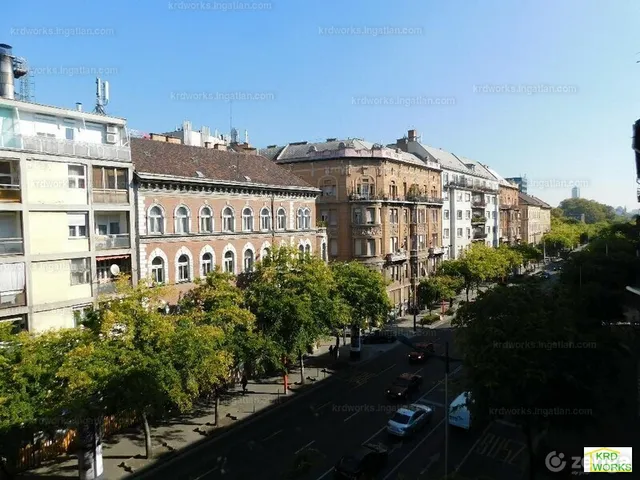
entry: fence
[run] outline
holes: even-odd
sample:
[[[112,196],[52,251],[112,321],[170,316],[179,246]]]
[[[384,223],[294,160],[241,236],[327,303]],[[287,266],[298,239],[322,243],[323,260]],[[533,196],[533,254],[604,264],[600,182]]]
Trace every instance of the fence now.
[[[74,443],[77,433],[75,429],[68,429],[60,438],[49,439],[38,442],[35,444],[29,444],[19,450],[15,468],[18,472],[40,467],[44,462],[69,453],[74,450]],[[136,417],[132,415],[123,415],[119,417],[113,416],[105,417],[103,427],[103,438],[110,436],[136,423]]]

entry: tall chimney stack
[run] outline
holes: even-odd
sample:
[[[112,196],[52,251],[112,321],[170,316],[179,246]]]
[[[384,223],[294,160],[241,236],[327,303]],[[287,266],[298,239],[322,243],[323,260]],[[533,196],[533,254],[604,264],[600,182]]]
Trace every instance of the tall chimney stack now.
[[[15,100],[15,81],[13,63],[12,47],[7,44],[0,44],[0,98]]]
[[[412,129],[408,131],[408,140],[412,142],[415,141],[417,141],[417,133],[415,129]]]

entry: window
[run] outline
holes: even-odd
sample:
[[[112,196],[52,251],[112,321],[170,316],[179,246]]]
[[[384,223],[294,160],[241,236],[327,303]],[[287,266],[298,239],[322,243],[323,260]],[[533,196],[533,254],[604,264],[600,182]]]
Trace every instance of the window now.
[[[408,211],[409,210],[405,209],[403,211],[403,218],[404,224],[408,224],[409,222],[409,218]]]
[[[187,255],[183,254],[178,258],[177,266],[178,270],[178,275],[177,282],[188,282],[190,279],[190,274],[189,269],[190,271],[189,259]]]
[[[251,249],[247,249],[244,253],[244,272],[252,272],[254,267],[254,253]],[[231,252],[226,252],[229,253]]]
[[[389,216],[391,225],[392,224],[397,224],[398,222],[398,209],[394,208],[390,209],[390,214]]]
[[[418,211],[418,223],[422,224],[426,223],[426,211],[421,209],[421,210]]]
[[[449,234],[450,232],[449,228],[445,228],[444,230],[443,228],[443,237],[445,238],[449,238]]]
[[[127,169],[108,167],[93,167],[92,171],[93,179],[93,183],[92,187],[95,189],[108,190],[128,190],[128,173]]]
[[[212,254],[208,252],[205,252],[202,256],[202,274],[203,278],[205,276],[213,270],[213,261]]]
[[[466,210],[465,213],[465,219],[468,220],[471,218],[471,212],[470,210]]]
[[[337,210],[330,210],[329,215],[329,225],[334,226],[336,226],[338,222],[337,221]]]
[[[466,232],[467,238],[471,238],[471,230],[468,226],[466,229]]]
[[[368,178],[362,178],[356,185],[356,194],[363,198],[367,198],[373,194],[374,190],[374,186]]]
[[[253,229],[253,213],[251,209],[247,207],[243,209],[242,214],[242,227],[243,231],[252,231]]]
[[[426,248],[425,237],[424,235],[419,235],[418,238],[418,250],[423,250]]]
[[[444,218],[445,220],[449,220],[450,216],[449,218],[449,210],[444,210]]]
[[[397,252],[399,249],[399,244],[398,237],[391,237],[390,240],[390,252],[393,253]]]
[[[431,211],[432,215],[432,221],[433,223],[437,223],[438,221],[438,212],[437,210],[433,210]]]
[[[87,238],[87,215],[83,213],[80,214],[67,214],[68,220],[69,234],[69,238]]]
[[[462,201],[463,197],[463,196],[462,192],[457,192],[456,196],[456,200],[458,201]]]
[[[185,234],[189,232],[189,213],[187,207],[181,206],[176,210],[175,219],[175,234]]]
[[[355,239],[355,256],[376,256],[375,240],[373,239]]]
[[[328,223],[329,219],[329,212],[328,210],[324,210],[320,212],[320,219],[323,223],[324,222]]]
[[[70,127],[66,127],[65,130],[65,139],[71,141],[75,140],[74,139],[74,129]]]
[[[327,197],[336,197],[337,193],[337,190],[334,179],[325,179],[321,188],[322,192],[322,196]]]
[[[235,221],[233,211],[230,207],[226,207],[223,212],[223,231],[228,232],[234,232],[235,228]]]
[[[95,228],[96,234],[101,236],[112,235],[118,235],[121,233],[120,224],[120,216],[116,214],[117,215],[106,215],[108,216],[101,215],[95,219]]]
[[[235,274],[235,262],[234,253],[231,251],[227,251],[224,256],[224,270],[225,272]]]
[[[200,212],[200,233],[211,233],[213,230],[213,215],[212,211],[210,207],[203,207]]]
[[[355,208],[353,212],[353,219],[354,224],[358,225],[363,223],[362,220],[362,210],[359,208]]]
[[[456,216],[458,220],[462,220],[462,210],[457,210],[456,215]]]
[[[269,209],[265,207],[261,209],[260,214],[260,229],[263,231],[267,231],[271,230],[271,213]]]
[[[311,246],[307,244],[305,247],[305,254],[310,255],[311,253]]]
[[[153,206],[149,211],[148,234],[162,234],[164,227],[164,220],[161,208],[158,206]]]
[[[368,208],[365,210],[366,214],[366,223],[369,224],[375,224],[375,217],[376,217],[374,208]]]
[[[465,201],[468,202],[469,202],[471,198],[470,193],[465,193]]]
[[[304,209],[303,213],[303,217],[304,229],[307,230],[311,228],[311,213],[310,209],[306,208],[308,209]]]
[[[280,230],[285,230],[287,222],[285,209],[283,208],[279,208],[277,212],[277,229]]]
[[[152,276],[152,280],[157,283],[165,283],[164,264],[164,260],[160,257],[155,257],[152,262],[151,270]]]
[[[337,256],[338,254],[338,244],[337,239],[330,239],[329,241],[330,251],[330,255],[333,256]]]
[[[299,208],[297,212],[297,229],[303,229],[304,227],[304,216],[303,209],[301,208]]]
[[[390,184],[389,189],[389,193],[391,198],[393,199],[398,198],[398,195],[397,186],[394,180]]]
[[[458,238],[462,238],[463,233],[463,229],[461,228],[457,228],[457,229],[456,233]]]
[[[78,189],[82,189],[86,188],[85,166],[81,165],[68,165],[68,184],[69,188]]]
[[[0,160],[0,185],[16,186],[20,184],[19,177],[19,173],[17,170],[18,161],[4,161]]]
[[[90,284],[90,274],[89,259],[85,258],[80,258],[78,259],[70,259],[70,272],[71,270],[70,284],[71,286],[85,284]]]

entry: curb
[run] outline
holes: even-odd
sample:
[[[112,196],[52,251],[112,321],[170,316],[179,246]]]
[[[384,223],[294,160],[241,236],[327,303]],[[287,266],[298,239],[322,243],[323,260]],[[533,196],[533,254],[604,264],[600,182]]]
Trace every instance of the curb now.
[[[154,462],[127,476],[124,478],[133,478],[144,477],[152,473],[157,469],[166,467],[181,459],[186,455],[200,451],[204,448],[209,447],[216,442],[225,438],[232,433],[240,430],[254,423],[261,418],[280,409],[285,406],[318,390],[318,387],[313,386],[306,390],[297,394],[294,393],[288,400],[284,400],[272,407],[259,410],[252,414],[240,424],[229,428],[223,432],[210,438],[201,440],[195,444],[185,446],[173,453],[163,459],[158,459]],[[392,351],[402,344],[399,341],[394,346],[382,352],[354,365],[348,369],[358,368],[378,358],[383,355]],[[330,376],[313,385],[326,385],[330,381],[341,377],[339,373]]]

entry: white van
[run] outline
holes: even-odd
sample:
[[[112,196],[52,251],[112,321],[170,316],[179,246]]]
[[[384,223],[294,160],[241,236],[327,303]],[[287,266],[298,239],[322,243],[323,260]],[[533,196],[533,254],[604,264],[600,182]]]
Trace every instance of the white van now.
[[[471,401],[470,392],[463,392],[450,403],[448,418],[449,425],[468,430],[470,429],[471,421],[471,415],[467,404]]]

